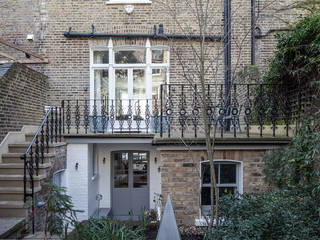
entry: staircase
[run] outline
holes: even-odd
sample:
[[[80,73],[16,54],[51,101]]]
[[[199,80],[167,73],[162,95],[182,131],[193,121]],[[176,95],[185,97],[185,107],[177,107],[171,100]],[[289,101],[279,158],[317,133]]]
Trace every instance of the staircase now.
[[[57,159],[56,153],[61,152],[55,148],[66,145],[61,142],[62,138],[62,129],[61,108],[55,107],[50,107],[42,121],[41,126],[30,131],[25,129],[20,132],[10,132],[0,145],[0,152],[1,156],[0,161],[0,220],[20,219],[28,221],[28,209],[25,205],[26,201],[30,200],[31,205],[32,223],[32,230],[35,231],[34,212],[36,203],[35,196],[41,189],[41,182],[49,177],[51,170]],[[1,234],[5,231],[9,232],[11,229],[2,229],[0,225],[0,238],[3,238]]]
[[[24,161],[20,157],[26,150],[29,146],[34,134],[25,134],[25,142],[19,142],[12,144],[8,144],[8,153],[2,154],[2,163],[0,163],[0,217],[26,217],[26,209],[24,206]],[[51,144],[49,148],[49,153],[44,153],[44,163],[39,163],[39,172],[38,176],[34,176],[34,193],[41,191],[40,181],[47,177],[47,171],[49,171],[51,166],[50,160],[54,158],[54,150],[55,144]],[[27,191],[29,194],[31,190],[29,185],[29,181],[27,181]]]

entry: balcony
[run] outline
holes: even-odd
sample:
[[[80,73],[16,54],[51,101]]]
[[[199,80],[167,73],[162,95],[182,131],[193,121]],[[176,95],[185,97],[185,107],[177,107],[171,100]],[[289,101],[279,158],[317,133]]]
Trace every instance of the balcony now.
[[[61,106],[61,119],[57,121],[65,135],[126,135],[153,135],[158,139],[199,139],[205,137],[202,101],[203,96],[200,85],[178,84],[167,84],[160,87],[160,99],[93,99],[63,100]],[[225,84],[211,84],[206,86],[205,98],[207,118],[211,136],[215,135],[218,138],[287,138],[293,135],[300,115],[309,106],[307,94],[299,89],[287,89],[286,97],[279,97],[277,93],[279,86],[275,85],[247,84],[235,84],[228,88]]]

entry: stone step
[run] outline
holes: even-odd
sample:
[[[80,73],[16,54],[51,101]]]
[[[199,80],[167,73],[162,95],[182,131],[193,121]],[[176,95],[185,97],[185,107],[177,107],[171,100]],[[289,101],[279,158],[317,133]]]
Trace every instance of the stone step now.
[[[2,162],[5,163],[23,163],[23,160],[20,158],[22,154],[20,153],[7,153],[2,155]],[[54,158],[55,155],[52,153],[45,153],[44,156],[44,163],[49,163],[50,161],[50,159]],[[41,158],[40,156],[40,160],[41,162]]]
[[[26,217],[27,211],[25,207],[24,206],[24,202],[22,201],[0,201],[0,217]]]
[[[9,218],[1,218],[0,216],[0,239],[21,239],[22,237],[22,232],[26,231],[25,230],[25,222],[26,222],[24,218],[15,218],[17,217]]]
[[[22,187],[0,187],[0,201],[23,201],[24,197],[24,188]],[[41,187],[35,187],[34,190],[35,193],[41,190]],[[31,193],[31,189],[29,187],[26,192]]]
[[[0,186],[3,187],[22,187],[24,186],[23,177],[25,177],[21,174],[22,175],[7,175],[1,174],[0,177]],[[34,179],[34,187],[40,187],[40,180],[44,179],[46,177],[45,175],[41,175],[37,176],[35,174]],[[27,176],[27,187],[30,187],[29,176]]]
[[[5,174],[9,175],[10,174],[17,175],[24,174],[24,166],[23,162],[19,162],[21,163],[0,163],[0,174]],[[46,170],[51,167],[51,164],[49,163],[45,163],[43,164],[39,164],[39,175],[43,175],[46,174]],[[35,168],[35,165],[34,166]]]
[[[25,143],[20,143],[10,144],[8,145],[9,153],[25,153],[30,144],[29,142],[23,142]],[[51,144],[50,142],[49,147],[49,153],[54,153],[55,149],[55,147],[57,147],[65,145],[65,143],[55,143]],[[35,145],[33,148],[33,152],[35,152]],[[40,144],[39,147],[40,148]],[[39,150],[40,153],[40,149]]]
[[[25,134],[25,138],[26,142],[31,142],[33,140],[35,133],[27,133],[29,134]],[[39,142],[41,138],[41,134],[39,134],[38,138]],[[44,133],[44,140],[46,139],[45,132]],[[53,138],[53,142],[55,142],[55,135]],[[58,142],[60,140],[59,137],[57,138]],[[48,140],[50,140],[49,143],[51,143],[51,138]]]

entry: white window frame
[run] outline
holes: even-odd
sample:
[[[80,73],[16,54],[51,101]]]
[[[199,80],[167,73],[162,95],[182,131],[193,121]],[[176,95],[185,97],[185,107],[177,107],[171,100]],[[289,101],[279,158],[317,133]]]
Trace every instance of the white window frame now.
[[[236,184],[217,184],[218,187],[236,187],[236,191],[240,194],[243,194],[243,161],[233,160],[219,159],[214,161],[215,164],[236,164]],[[195,225],[200,226],[205,226],[207,223],[205,216],[202,215],[202,210],[203,205],[202,205],[200,205],[199,211],[199,219],[195,219]],[[202,169],[201,164],[204,163],[209,163],[209,160],[205,160],[200,162],[200,174],[201,178],[200,183],[200,204],[201,204],[201,190],[203,185],[202,182]],[[208,206],[206,205],[204,205],[204,206]]]
[[[169,82],[170,72],[170,50],[169,46],[157,45],[151,46],[149,38],[147,38],[145,46],[127,45],[113,46],[113,40],[109,38],[108,46],[91,46],[90,49],[90,100],[94,99],[94,88],[95,90],[94,71],[97,70],[104,70],[108,69],[108,99],[115,99],[115,69],[120,68],[126,68],[145,69],[146,74],[145,78],[146,90],[146,99],[152,100],[152,69],[155,68],[163,70],[166,70],[166,84],[170,83]],[[124,50],[132,50],[141,49],[145,50],[146,54],[145,58],[146,62],[142,64],[115,64],[115,50],[119,49]],[[168,51],[168,59],[167,63],[162,63],[152,64],[152,50],[163,50]],[[94,51],[109,51],[109,64],[94,64]],[[90,114],[93,109],[93,101],[90,101]],[[99,99],[99,95],[97,98]]]
[[[134,4],[150,4],[153,2],[149,0],[109,0],[104,3],[110,5],[121,4],[129,4],[127,5]]]

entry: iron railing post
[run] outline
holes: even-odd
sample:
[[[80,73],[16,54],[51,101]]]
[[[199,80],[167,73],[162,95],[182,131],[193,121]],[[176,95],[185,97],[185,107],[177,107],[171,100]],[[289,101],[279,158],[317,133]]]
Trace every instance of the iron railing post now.
[[[161,84],[160,87],[160,136],[162,139],[163,135],[163,84]],[[157,115],[156,117],[158,117]],[[157,102],[157,99],[156,100]]]
[[[65,101],[63,100],[61,101],[62,115],[62,131],[64,135],[65,133],[65,112],[64,107],[65,103],[64,105]]]

